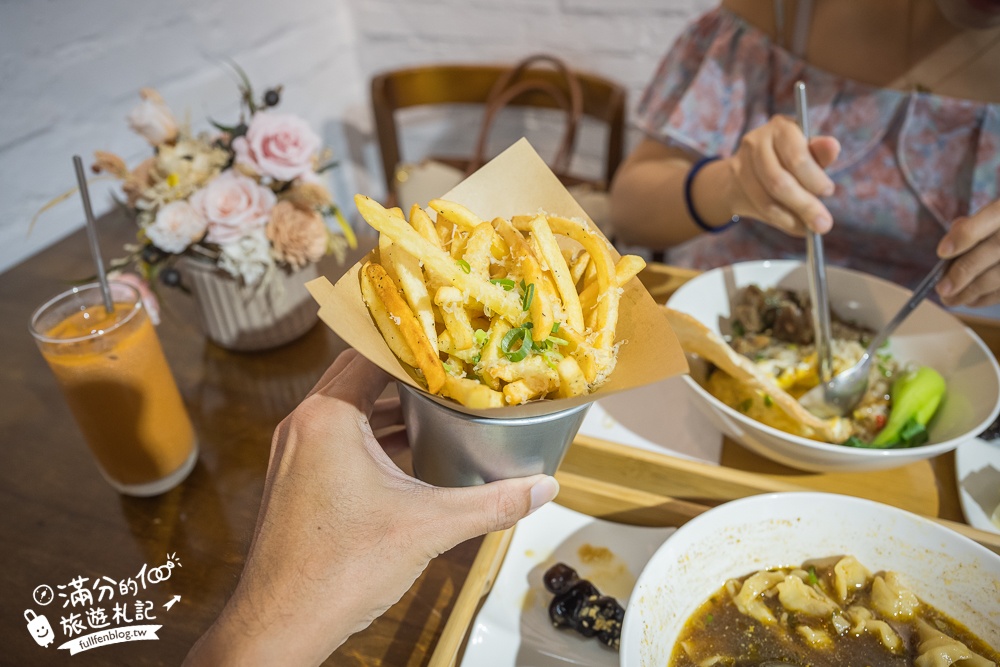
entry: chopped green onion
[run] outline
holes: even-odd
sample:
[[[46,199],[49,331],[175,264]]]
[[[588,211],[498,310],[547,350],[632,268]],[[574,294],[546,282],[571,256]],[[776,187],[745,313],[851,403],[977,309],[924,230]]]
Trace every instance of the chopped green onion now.
[[[487,331],[480,329],[475,329],[474,336],[475,342],[478,347],[482,347],[489,340],[489,335]]]
[[[553,324],[551,331],[551,333],[555,333],[559,330],[561,322],[557,321]]]
[[[769,394],[765,394],[764,397],[764,405],[767,407],[772,407],[774,403],[773,399]]]
[[[522,311],[528,311],[532,302],[535,288],[534,282],[530,284],[528,284],[524,294],[522,306]]]
[[[814,586],[818,584],[819,582],[816,572],[815,567],[811,566],[808,572],[808,583]]]
[[[739,409],[743,412],[748,412],[753,405],[753,401],[750,397],[740,403]]]
[[[466,260],[462,259],[456,259],[456,263],[461,269],[464,273],[469,274],[471,273],[471,266]]]
[[[710,613],[706,615],[705,620],[706,624],[711,624],[714,620],[714,615]]]
[[[472,359],[473,365],[477,365],[480,363],[481,359],[481,355],[482,354],[478,353],[472,357]]]
[[[743,324],[740,320],[733,320],[731,327],[733,332],[736,336],[740,337],[744,336],[746,332],[745,328]]]
[[[448,363],[443,361],[442,365],[445,371],[450,374],[454,374],[454,368]]]
[[[563,355],[558,352],[551,350],[546,350],[542,352],[542,356],[548,366],[554,370],[558,370],[558,363],[564,358]]]
[[[560,346],[564,346],[570,344],[567,340],[554,336],[549,336],[546,340],[546,342],[552,345]]]
[[[509,361],[514,362],[520,361],[526,357],[532,346],[532,341],[529,335],[526,327],[514,328],[507,332],[501,342],[501,350]],[[513,349],[519,340],[521,345],[516,349]]]
[[[490,282],[494,284],[502,287],[505,291],[509,291],[513,290],[515,286],[515,282],[513,280],[505,278],[498,279],[491,279]]]

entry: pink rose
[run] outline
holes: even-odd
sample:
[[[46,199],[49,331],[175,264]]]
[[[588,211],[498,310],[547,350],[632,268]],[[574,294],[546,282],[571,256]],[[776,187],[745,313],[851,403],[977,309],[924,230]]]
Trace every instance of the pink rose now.
[[[314,160],[321,145],[321,140],[303,119],[294,115],[260,111],[253,116],[245,136],[236,138],[232,144],[236,157],[237,164],[245,165],[259,173],[279,181],[289,181],[311,173],[314,168]]]
[[[223,244],[232,242],[252,232],[262,229],[267,222],[276,200],[274,193],[268,188],[260,185],[254,180],[231,169],[221,174],[191,196],[190,202],[207,220],[208,233],[205,239],[211,243]]]
[[[190,245],[205,236],[207,221],[203,214],[187,201],[179,200],[167,204],[159,209],[153,222],[145,228],[146,235],[154,245],[164,251],[171,253],[181,253]]]

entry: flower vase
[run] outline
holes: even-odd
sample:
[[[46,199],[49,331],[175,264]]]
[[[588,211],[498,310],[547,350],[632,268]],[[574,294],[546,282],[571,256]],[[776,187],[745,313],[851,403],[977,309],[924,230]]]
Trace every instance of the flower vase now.
[[[203,330],[207,337],[221,347],[235,351],[258,351],[278,347],[299,338],[314,326],[318,320],[318,306],[305,288],[304,284],[318,276],[316,264],[309,264],[299,270],[273,269],[258,286],[249,286],[211,263],[190,258],[182,258],[181,269],[197,303]]]

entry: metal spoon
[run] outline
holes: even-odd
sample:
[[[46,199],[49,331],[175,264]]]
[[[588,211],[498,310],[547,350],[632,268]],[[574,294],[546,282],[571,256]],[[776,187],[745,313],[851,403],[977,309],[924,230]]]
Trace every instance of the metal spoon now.
[[[857,363],[838,374],[826,383],[821,383],[802,396],[798,401],[810,412],[820,418],[840,417],[850,412],[860,401],[867,390],[870,366],[877,351],[886,340],[926,297],[946,272],[952,260],[942,258],[916,288],[908,301],[871,341],[865,352]]]
[[[825,263],[822,238],[820,234],[810,230],[806,235],[808,276],[815,344],[818,360],[818,375],[822,383],[830,381],[832,374],[832,369],[830,312],[825,269]],[[799,81],[795,85],[796,117],[799,126],[808,143],[810,132],[805,82]]]

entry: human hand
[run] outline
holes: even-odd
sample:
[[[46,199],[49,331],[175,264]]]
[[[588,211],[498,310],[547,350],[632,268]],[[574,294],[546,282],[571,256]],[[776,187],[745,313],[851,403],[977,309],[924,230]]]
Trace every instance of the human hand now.
[[[389,378],[354,350],[341,354],[309,395],[276,429],[255,536],[237,589],[214,625],[191,651],[187,665],[319,664],[351,634],[363,629],[402,597],[432,558],[463,541],[490,531],[506,529],[557,494],[559,486],[552,477],[539,475],[465,488],[436,488],[408,476],[395,465],[383,447],[402,447],[406,436],[397,429],[396,436],[380,444],[374,433],[402,423],[397,399],[377,401]]]
[[[956,219],[938,245],[937,252],[940,258],[955,258],[948,271],[935,288],[946,306],[981,307],[1000,303],[1000,199],[986,206],[973,216]]]
[[[825,233],[831,229],[833,223],[832,216],[818,197],[833,195],[835,185],[823,170],[835,161],[840,151],[840,146],[836,139],[827,136],[815,137],[807,142],[801,130],[794,121],[784,116],[774,116],[766,124],[751,131],[744,135],[736,152],[726,161],[732,171],[735,186],[733,194],[733,213],[740,216],[756,219],[795,236],[804,236],[808,230]]]

